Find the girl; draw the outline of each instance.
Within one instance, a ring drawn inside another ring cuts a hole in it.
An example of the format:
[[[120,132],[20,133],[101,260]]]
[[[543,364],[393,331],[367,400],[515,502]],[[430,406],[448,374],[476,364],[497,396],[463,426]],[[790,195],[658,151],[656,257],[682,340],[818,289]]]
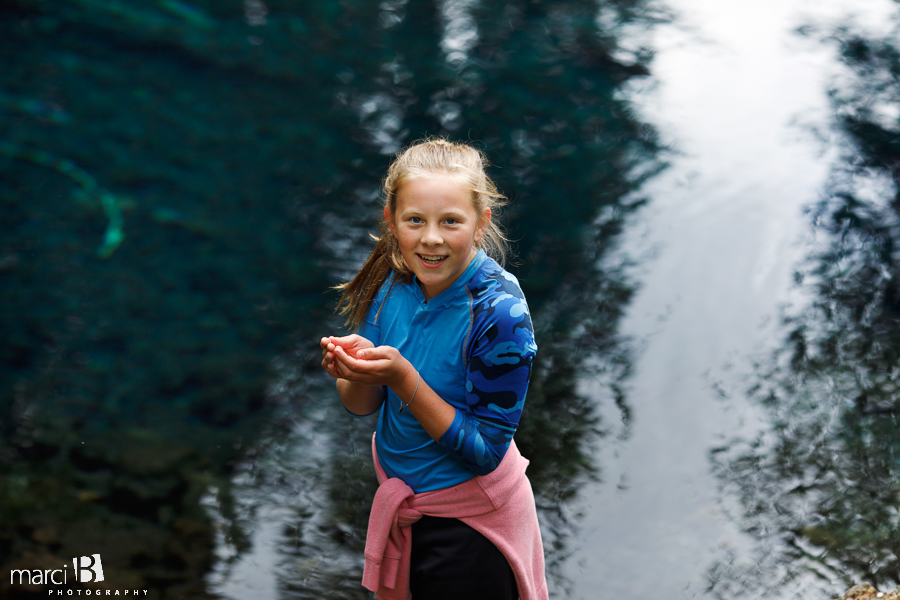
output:
[[[418,600],[547,599],[542,546],[531,487],[524,473],[527,463],[512,442],[522,411],[536,347],[528,308],[517,280],[486,254],[487,249],[502,261],[506,243],[491,213],[504,199],[485,172],[486,156],[469,146],[438,139],[415,144],[397,155],[384,182],[384,220],[376,247],[352,282],[339,286],[345,292],[337,305],[357,334],[322,339],[323,367],[335,380],[342,403],[349,412],[361,416],[380,411],[372,448],[379,485],[370,515],[363,584],[381,599]]]

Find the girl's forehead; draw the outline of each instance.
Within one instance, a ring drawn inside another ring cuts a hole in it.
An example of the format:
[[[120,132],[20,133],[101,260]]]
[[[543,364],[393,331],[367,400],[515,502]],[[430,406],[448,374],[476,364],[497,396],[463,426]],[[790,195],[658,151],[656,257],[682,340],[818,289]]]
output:
[[[396,190],[396,201],[405,206],[414,205],[424,207],[436,206],[455,207],[463,209],[474,207],[475,196],[467,178],[453,174],[434,174],[404,181]]]
[[[419,182],[428,182],[437,185],[443,185],[471,189],[471,183],[469,177],[464,173],[442,172],[412,172],[406,177],[402,179],[398,186],[398,191],[406,185],[413,184]]]

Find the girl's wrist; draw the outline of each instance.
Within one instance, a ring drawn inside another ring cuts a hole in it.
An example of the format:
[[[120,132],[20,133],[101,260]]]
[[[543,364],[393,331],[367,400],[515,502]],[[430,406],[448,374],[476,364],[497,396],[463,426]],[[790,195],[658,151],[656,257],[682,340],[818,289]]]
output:
[[[412,364],[407,359],[403,359],[405,364],[396,380],[390,387],[399,397],[408,398],[412,391],[412,386],[415,386],[416,381],[419,376],[418,372]]]

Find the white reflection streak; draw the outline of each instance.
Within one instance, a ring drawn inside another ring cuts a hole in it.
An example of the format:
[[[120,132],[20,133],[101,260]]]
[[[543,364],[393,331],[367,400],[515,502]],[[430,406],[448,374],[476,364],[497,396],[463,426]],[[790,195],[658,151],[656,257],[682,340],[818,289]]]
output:
[[[243,6],[245,19],[248,25],[253,26],[253,27],[266,25],[267,21],[267,15],[269,11],[266,5],[260,0],[244,0]]]
[[[380,22],[383,28],[388,29],[400,24],[405,17],[405,8],[408,0],[384,0],[379,6],[381,10],[380,17]]]
[[[439,3],[444,27],[444,31],[441,41],[441,47],[445,54],[448,62],[455,66],[460,65],[468,59],[468,52],[475,44],[478,38],[477,24],[471,15],[471,9],[476,4],[476,0],[444,0]]]
[[[378,147],[381,154],[390,154],[399,150],[401,146],[401,141],[405,133],[402,129],[404,112],[402,106],[390,95],[384,92],[372,94],[361,99],[358,109],[359,118],[363,128],[369,135],[371,143]]]

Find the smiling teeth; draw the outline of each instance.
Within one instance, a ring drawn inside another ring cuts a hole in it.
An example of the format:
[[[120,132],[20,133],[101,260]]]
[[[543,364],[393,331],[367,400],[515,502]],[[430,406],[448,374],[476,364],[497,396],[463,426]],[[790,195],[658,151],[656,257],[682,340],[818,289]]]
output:
[[[435,263],[442,261],[445,257],[443,256],[431,257],[423,255],[419,255],[422,259],[426,261],[426,262]]]

